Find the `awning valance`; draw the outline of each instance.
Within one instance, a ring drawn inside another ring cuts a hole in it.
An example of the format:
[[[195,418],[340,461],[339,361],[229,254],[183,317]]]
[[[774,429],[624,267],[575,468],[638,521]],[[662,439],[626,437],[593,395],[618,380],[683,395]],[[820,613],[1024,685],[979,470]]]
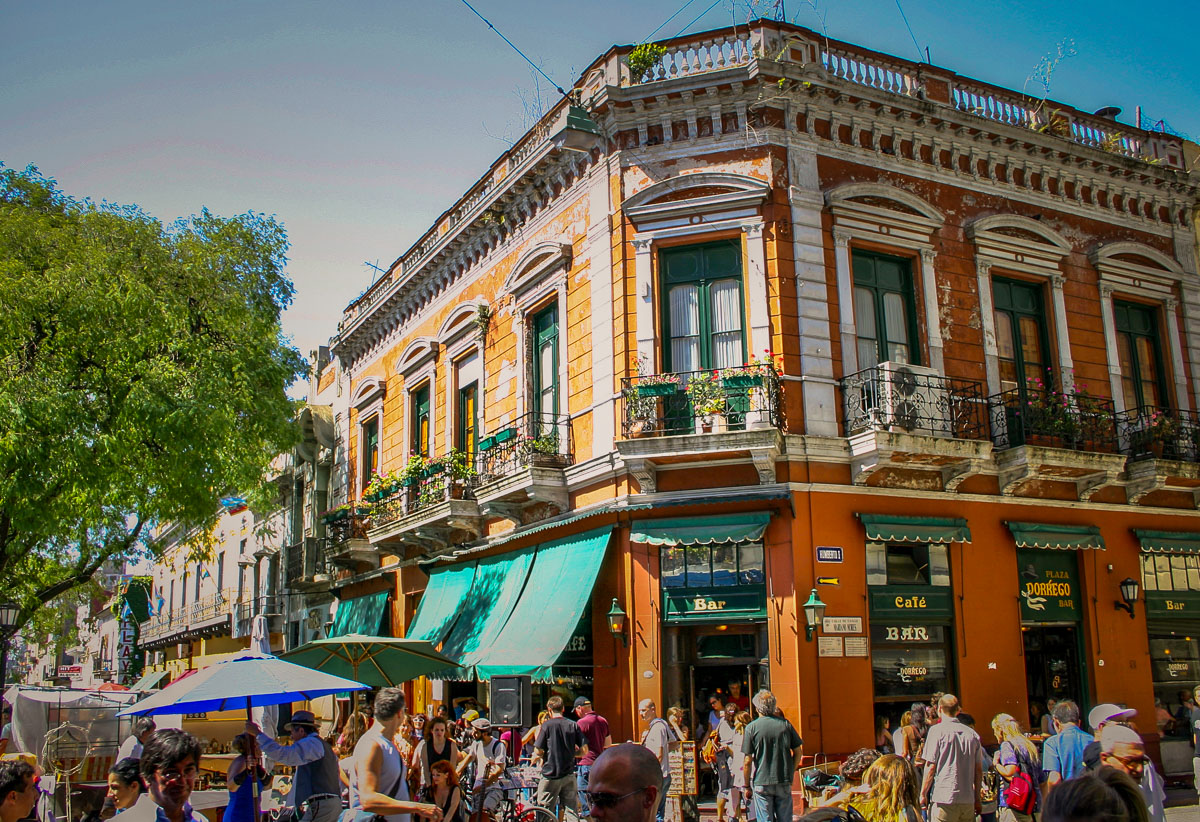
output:
[[[1098,527],[1039,523],[1005,522],[1013,536],[1017,547],[1060,550],[1084,550],[1089,549],[1104,550],[1106,545]]]
[[[630,542],[662,546],[676,546],[707,545],[752,542],[761,539],[771,515],[764,513],[735,514],[719,516],[653,520],[639,522],[634,525],[630,535]]]
[[[130,687],[130,691],[145,691],[153,688],[167,675],[167,671],[163,670],[148,673],[143,675],[139,680]]]
[[[902,543],[937,543],[971,542],[971,533],[966,520],[961,518],[916,517],[908,516],[866,514],[861,513],[857,515],[865,529],[867,542]]]
[[[445,640],[461,610],[463,602],[471,588],[477,571],[477,562],[472,561],[431,570],[429,581],[421,599],[413,621],[406,632],[408,638],[428,641],[436,646]]]
[[[1200,533],[1194,532],[1171,532],[1137,529],[1133,529],[1134,534],[1139,539],[1142,551],[1150,553],[1200,554]]]
[[[533,546],[513,552],[479,560],[474,580],[459,609],[458,615],[441,649],[444,655],[460,661],[461,667],[429,675],[435,679],[469,680],[474,678],[474,666],[494,643],[508,621],[526,585],[535,550]],[[549,599],[553,590],[537,594],[543,601]]]
[[[381,635],[386,636],[391,635],[390,624],[387,631],[380,629],[383,623],[390,591],[384,590],[379,592],[339,602],[329,634],[330,637],[348,634]]]
[[[525,589],[502,631],[491,645],[482,649],[475,664],[477,679],[484,680],[497,676],[530,675],[534,681],[547,682],[552,680],[552,665],[564,650],[590,598],[611,534],[611,526],[540,545],[537,550]]]

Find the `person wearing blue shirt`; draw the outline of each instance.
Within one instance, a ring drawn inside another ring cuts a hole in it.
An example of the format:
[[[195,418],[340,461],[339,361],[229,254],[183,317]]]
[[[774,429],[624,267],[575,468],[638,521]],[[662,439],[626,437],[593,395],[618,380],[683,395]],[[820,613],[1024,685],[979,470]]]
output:
[[[1046,774],[1046,780],[1043,787],[1043,797],[1060,782],[1080,775],[1085,771],[1084,750],[1095,739],[1092,735],[1080,729],[1079,724],[1081,718],[1079,706],[1071,700],[1062,700],[1057,703],[1053,712],[1053,724],[1057,734],[1045,740],[1042,767]]]

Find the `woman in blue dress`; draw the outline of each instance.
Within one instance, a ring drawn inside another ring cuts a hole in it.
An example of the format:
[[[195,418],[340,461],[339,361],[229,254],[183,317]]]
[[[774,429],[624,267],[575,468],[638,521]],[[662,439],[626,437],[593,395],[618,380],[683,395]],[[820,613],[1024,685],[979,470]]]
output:
[[[248,734],[242,734],[234,738],[232,745],[233,749],[238,755],[231,763],[227,773],[227,787],[230,793],[229,802],[224,812],[223,822],[260,822],[255,816],[255,794],[259,797],[258,806],[261,814],[261,801],[264,788],[270,784],[271,778],[261,764],[261,757],[255,738]]]

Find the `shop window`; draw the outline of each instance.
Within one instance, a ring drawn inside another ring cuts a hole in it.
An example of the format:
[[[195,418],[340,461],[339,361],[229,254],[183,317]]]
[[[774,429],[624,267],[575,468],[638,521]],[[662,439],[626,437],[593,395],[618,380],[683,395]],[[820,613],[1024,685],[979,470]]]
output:
[[[917,339],[911,265],[906,259],[875,254],[855,250],[853,255],[854,313],[857,332],[858,366],[867,369],[885,360],[920,365],[919,346],[914,344]]]
[[[745,361],[745,343],[743,333],[742,266],[740,242],[726,241],[662,250],[660,259],[664,292],[666,296],[663,315],[664,337],[668,341],[664,352],[664,368],[672,373],[741,366]]]
[[[945,544],[912,543],[891,545],[873,543],[867,545],[867,585],[928,585],[949,587],[950,583],[948,552]]]
[[[365,489],[371,480],[372,474],[378,470],[379,460],[379,415],[374,415],[361,424],[361,439],[362,449],[360,479],[360,489]]]
[[[410,396],[412,425],[410,449],[411,453],[419,455],[426,458],[430,456],[430,399],[431,395],[430,384],[426,383],[412,392]]]
[[[1142,554],[1143,590],[1148,591],[1175,592],[1200,592],[1200,556],[1190,555]]]
[[[876,701],[924,701],[935,693],[953,691],[948,627],[943,625],[913,624],[887,625],[871,624],[871,655]]]
[[[1045,316],[1041,289],[1034,285],[1017,281],[996,279],[993,283],[994,316],[1001,386],[1002,391],[1016,389],[1023,394],[1032,379],[1047,381],[1050,368],[1047,355],[1049,349]]]
[[[1150,307],[1128,303],[1114,302],[1114,315],[1125,408],[1131,410],[1146,407],[1165,408],[1167,394],[1165,384],[1156,311]]]
[[[763,547],[761,543],[745,543],[737,545],[726,544],[713,546],[699,545],[664,547],[660,555],[660,574],[663,588],[688,588],[727,587],[762,584],[765,580],[763,561]]]

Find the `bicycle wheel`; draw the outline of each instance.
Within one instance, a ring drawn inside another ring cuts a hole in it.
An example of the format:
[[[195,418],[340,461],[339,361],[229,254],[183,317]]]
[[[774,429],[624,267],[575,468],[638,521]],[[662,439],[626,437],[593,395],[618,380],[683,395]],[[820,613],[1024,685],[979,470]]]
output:
[[[535,805],[525,805],[520,811],[513,814],[509,819],[513,822],[558,822],[556,814],[552,811],[544,807]]]

